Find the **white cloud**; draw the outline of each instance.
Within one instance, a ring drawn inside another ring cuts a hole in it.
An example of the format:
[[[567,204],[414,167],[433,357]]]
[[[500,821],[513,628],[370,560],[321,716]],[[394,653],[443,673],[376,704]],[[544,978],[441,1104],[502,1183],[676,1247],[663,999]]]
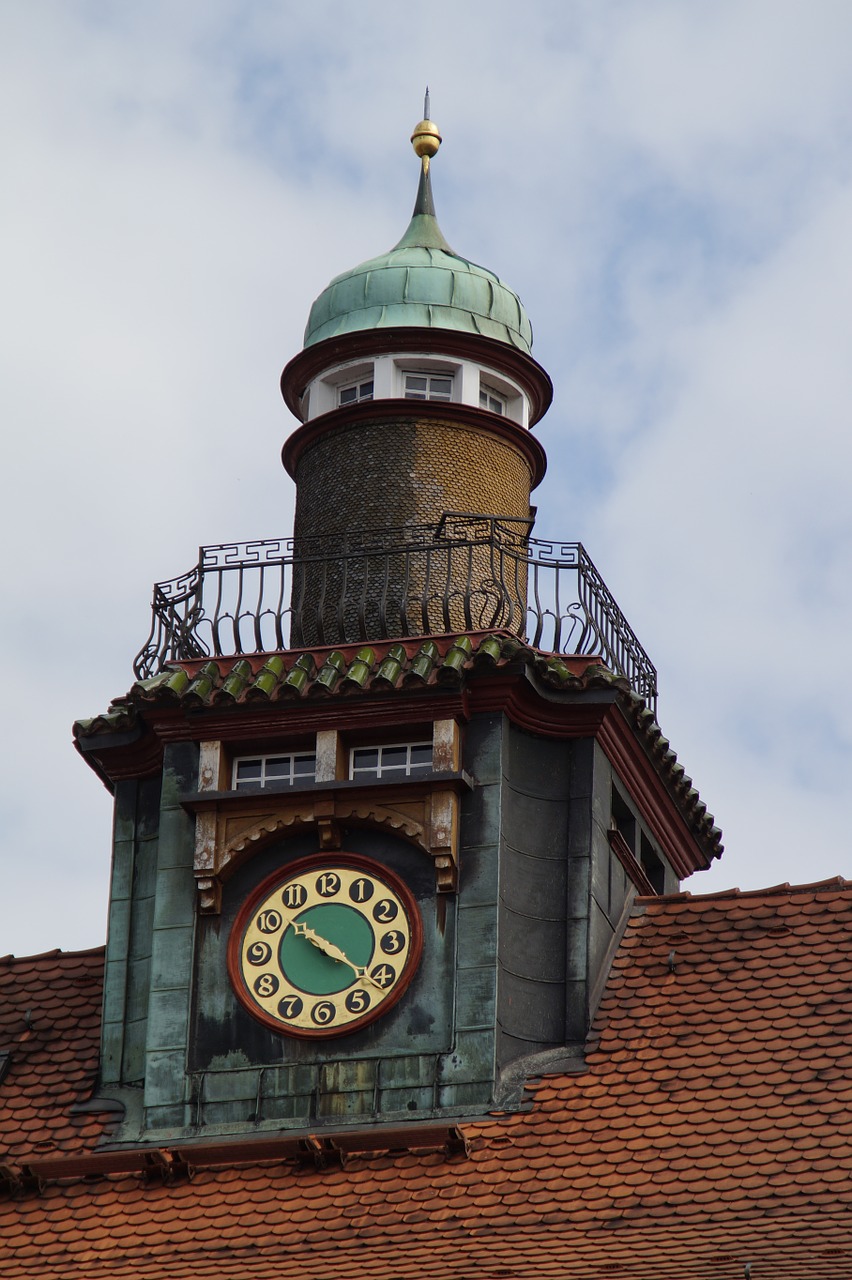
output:
[[[279,369],[298,348],[310,301],[335,272],[394,243],[406,222],[417,176],[406,141],[427,79],[446,142],[434,172],[442,226],[459,252],[492,266],[522,293],[536,329],[536,352],[556,382],[556,405],[538,432],[550,451],[550,474],[539,495],[540,531],[583,539],[661,670],[661,723],[725,829],[730,850],[717,874],[727,883],[806,878],[849,866],[837,800],[849,771],[849,696],[838,679],[851,632],[848,368],[851,14],[845,1],[731,0],[705,7],[667,2],[434,4],[427,29],[387,0],[355,6],[230,2],[114,6],[49,1],[7,10],[0,20],[0,116],[4,130],[2,378],[7,434],[3,492],[6,677],[2,813],[11,863],[0,921],[0,950],[89,945],[102,937],[109,816],[106,794],[69,747],[70,721],[99,710],[130,684],[130,660],[146,636],[150,582],[188,569],[199,543],[288,531],[293,497],[277,453],[290,425],[276,390]]]

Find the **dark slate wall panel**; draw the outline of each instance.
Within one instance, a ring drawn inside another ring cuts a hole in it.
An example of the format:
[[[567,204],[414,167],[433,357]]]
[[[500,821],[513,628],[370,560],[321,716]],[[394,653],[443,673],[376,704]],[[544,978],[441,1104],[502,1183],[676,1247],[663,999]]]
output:
[[[582,1042],[588,1027],[588,981],[589,922],[593,868],[593,807],[595,788],[596,750],[591,738],[572,742],[569,782],[570,813],[569,818],[566,908],[566,951],[565,1042]]]
[[[510,1034],[513,1040],[524,1044],[523,1054],[563,1044],[564,1040],[565,1019],[564,1014],[564,978],[557,982],[547,983],[538,976],[532,980],[507,972],[505,968],[500,972],[500,993],[501,1031],[503,1035]],[[505,1041],[501,1038],[501,1053],[505,1054]],[[501,1057],[501,1066],[506,1065],[506,1059]],[[503,1028],[511,1028],[508,1033]]]
[[[510,850],[501,873],[501,900],[510,908],[541,921],[565,920],[565,841],[564,834],[559,858],[545,857],[521,851],[508,841],[504,841],[504,849]],[[564,804],[558,812],[545,802],[540,802],[553,828],[557,828],[564,819]]]
[[[568,773],[567,767],[561,781],[562,795],[557,797],[543,796],[538,792],[528,793],[507,781],[504,787],[502,820],[504,844],[529,853],[540,859],[547,859],[562,865],[565,859],[567,828],[567,793]],[[542,747],[553,749],[567,745],[543,740]]]
[[[529,734],[506,721],[504,729],[500,903],[499,911],[498,1054],[501,1068],[517,1055],[519,1044],[525,1054],[561,1043],[564,1037],[566,990],[566,918],[571,744]]]
[[[563,908],[560,919],[545,919],[516,912],[504,901],[501,908],[500,921],[500,942],[501,970],[535,982],[564,984],[566,973],[566,925]]]
[[[610,847],[608,836],[612,807],[612,767],[601,749],[595,745],[595,781],[592,823],[592,860],[593,870],[591,891],[589,932],[588,989],[593,990],[599,983],[603,968],[628,899],[633,893],[633,887],[621,863]]]

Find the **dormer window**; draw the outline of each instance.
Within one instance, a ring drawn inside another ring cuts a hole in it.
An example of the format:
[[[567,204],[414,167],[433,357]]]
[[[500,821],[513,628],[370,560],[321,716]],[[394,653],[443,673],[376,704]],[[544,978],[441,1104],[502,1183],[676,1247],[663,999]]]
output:
[[[480,384],[479,401],[479,407],[500,415],[505,415],[507,411],[507,398],[501,394],[492,387],[483,382]]]
[[[374,396],[374,382],[371,378],[360,382],[351,384],[339,388],[338,401],[339,406],[343,406],[373,400]]]
[[[446,374],[434,374],[426,372],[405,372],[404,377],[404,398],[409,399],[441,401],[448,401],[452,400],[453,382],[453,377]]]

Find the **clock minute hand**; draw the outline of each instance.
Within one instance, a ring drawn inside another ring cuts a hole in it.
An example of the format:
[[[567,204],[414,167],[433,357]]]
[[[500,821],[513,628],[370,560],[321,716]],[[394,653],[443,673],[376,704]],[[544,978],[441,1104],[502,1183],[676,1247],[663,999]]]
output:
[[[365,967],[359,966],[352,962],[338,946],[325,939],[304,922],[295,922],[293,926],[295,934],[304,937],[313,945],[334,960],[344,963],[351,968],[359,979],[366,981],[382,989],[367,973]]]

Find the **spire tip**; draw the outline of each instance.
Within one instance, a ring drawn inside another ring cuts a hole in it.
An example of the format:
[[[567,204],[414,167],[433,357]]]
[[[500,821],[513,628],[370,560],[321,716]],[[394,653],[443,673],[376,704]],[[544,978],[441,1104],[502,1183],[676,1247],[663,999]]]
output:
[[[430,92],[427,84],[424,99],[424,117],[415,127],[410,139],[416,155],[422,160],[424,172],[428,170],[430,160],[437,152],[441,144],[442,139],[438,129],[430,117]]]

